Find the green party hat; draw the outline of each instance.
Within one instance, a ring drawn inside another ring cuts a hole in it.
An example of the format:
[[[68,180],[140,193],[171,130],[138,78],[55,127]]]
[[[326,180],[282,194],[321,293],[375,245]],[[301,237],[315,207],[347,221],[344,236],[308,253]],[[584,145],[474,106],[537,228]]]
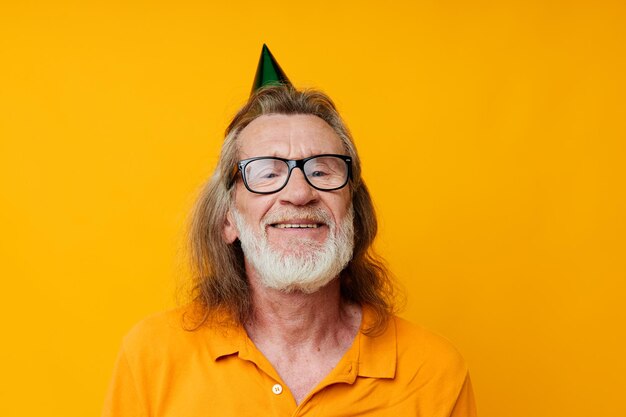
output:
[[[252,88],[251,94],[253,94],[261,87],[269,85],[286,85],[291,86],[291,83],[277,62],[267,46],[263,44],[262,50]]]

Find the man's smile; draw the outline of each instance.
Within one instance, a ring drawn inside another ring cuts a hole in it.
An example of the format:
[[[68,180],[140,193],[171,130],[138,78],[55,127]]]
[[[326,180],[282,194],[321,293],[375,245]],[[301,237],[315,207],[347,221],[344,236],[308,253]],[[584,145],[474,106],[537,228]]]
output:
[[[297,216],[300,218],[291,218],[275,219],[271,220],[270,226],[274,228],[285,229],[316,229],[325,225],[327,223],[317,215],[313,215],[309,214],[311,215],[305,217],[301,216]]]
[[[284,229],[282,228],[317,228],[321,226],[318,224],[273,224],[272,227]]]
[[[316,236],[320,232],[327,229],[328,225],[333,223],[331,218],[324,210],[317,208],[306,208],[308,209],[292,210],[269,213],[264,219],[262,225],[266,231],[275,230],[304,233],[308,236],[312,236],[306,233],[316,232]]]
[[[286,220],[278,222],[273,222],[267,225],[267,230],[271,236],[274,229],[276,236],[280,236],[280,233],[286,233],[290,235],[299,235],[307,240],[312,238],[321,239],[322,237],[321,233],[326,230],[327,223],[316,220],[310,220],[295,219],[291,220]]]
[[[281,239],[281,236],[285,237],[300,239],[310,242],[312,240],[321,242],[327,239],[329,229],[328,224],[330,220],[323,220],[324,215],[313,213],[300,214],[296,216],[291,216],[283,214],[273,215],[265,225],[267,235],[270,239],[274,238]],[[295,249],[294,245],[298,245],[298,241],[290,241],[284,249]]]

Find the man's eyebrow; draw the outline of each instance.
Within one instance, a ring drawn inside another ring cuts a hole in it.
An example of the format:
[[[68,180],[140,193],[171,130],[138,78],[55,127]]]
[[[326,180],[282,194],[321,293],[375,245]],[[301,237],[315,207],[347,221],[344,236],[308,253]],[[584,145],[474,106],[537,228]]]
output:
[[[240,156],[242,156],[238,159],[246,159],[258,157],[282,157],[282,156],[278,154],[278,150],[274,149],[268,149],[255,154],[251,154],[240,150]]]

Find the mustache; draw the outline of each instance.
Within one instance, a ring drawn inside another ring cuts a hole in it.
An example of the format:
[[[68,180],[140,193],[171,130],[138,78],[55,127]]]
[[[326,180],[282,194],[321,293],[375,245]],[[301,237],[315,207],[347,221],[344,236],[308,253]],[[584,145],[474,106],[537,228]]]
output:
[[[293,208],[287,208],[267,213],[262,219],[262,225],[264,229],[268,225],[295,220],[293,219],[310,221],[312,222],[325,224],[331,226],[335,225],[330,215],[323,209],[315,207],[304,207],[299,209]]]

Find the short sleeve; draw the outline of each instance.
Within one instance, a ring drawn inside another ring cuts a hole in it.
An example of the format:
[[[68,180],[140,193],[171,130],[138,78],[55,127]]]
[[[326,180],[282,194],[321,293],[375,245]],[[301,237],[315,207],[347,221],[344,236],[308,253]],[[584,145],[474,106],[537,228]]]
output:
[[[105,401],[103,410],[102,417],[147,417],[147,413],[143,401],[138,392],[136,381],[134,377],[127,356],[123,347],[118,356],[114,369],[113,375]]]
[[[454,407],[451,412],[450,417],[476,417],[477,414],[474,396],[471,381],[469,374],[466,374],[465,380],[460,391],[455,403]]]

